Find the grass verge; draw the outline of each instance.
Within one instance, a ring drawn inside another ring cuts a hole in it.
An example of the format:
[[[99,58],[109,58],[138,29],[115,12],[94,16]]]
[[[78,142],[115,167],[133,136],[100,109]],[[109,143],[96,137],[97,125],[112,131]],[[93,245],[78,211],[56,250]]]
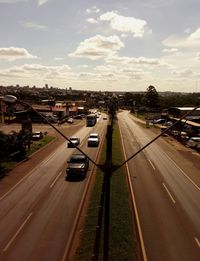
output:
[[[41,139],[37,141],[34,141],[31,145],[31,147],[29,151],[27,152],[27,156],[29,156],[43,147],[55,139],[55,137],[51,136],[46,136]]]
[[[45,137],[38,141],[33,142],[29,151],[28,150],[26,156],[29,156],[46,145],[56,138],[52,136],[45,136]],[[6,176],[4,175],[11,170],[18,164],[19,164],[19,161],[17,161],[11,160],[13,161],[7,160],[9,161],[5,161],[1,162],[0,166],[2,170],[2,174],[0,170],[0,177]]]
[[[112,174],[111,181],[110,208],[110,231],[109,260],[136,260],[135,251],[136,242],[133,230],[132,216],[126,180],[126,172],[125,168],[121,168]],[[95,229],[97,224],[98,212],[98,207],[100,200],[101,191],[103,178],[103,175],[100,170],[97,170],[96,180],[90,203],[86,220],[84,230],[81,237],[80,246],[76,254],[75,260],[91,260],[92,255],[95,236]],[[123,157],[120,140],[121,140],[119,131],[117,123],[114,124],[113,139],[113,156],[112,154],[113,165],[117,165],[123,162],[124,158]],[[103,232],[104,228],[102,227],[101,247],[100,249],[99,260],[103,260],[102,248],[103,246]],[[105,163],[106,143],[104,146],[101,157],[100,162]]]

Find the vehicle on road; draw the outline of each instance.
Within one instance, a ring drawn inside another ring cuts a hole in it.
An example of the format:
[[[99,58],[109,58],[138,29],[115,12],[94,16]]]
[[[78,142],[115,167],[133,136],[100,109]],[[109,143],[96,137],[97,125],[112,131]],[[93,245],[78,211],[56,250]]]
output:
[[[36,131],[32,133],[32,135],[31,139],[34,140],[38,140],[42,139],[44,135],[43,134],[41,131]]]
[[[68,148],[74,148],[74,147],[79,145],[80,143],[80,138],[76,137],[70,137],[69,141],[70,140],[68,143]]]
[[[82,119],[84,117],[80,114],[73,116],[73,119]]]
[[[97,119],[96,114],[92,113],[86,116],[86,125],[87,127],[91,127],[95,125],[97,121]]]
[[[66,174],[67,174],[66,178],[70,178],[74,179],[79,178],[85,178],[86,175],[89,167],[89,161],[88,157],[83,154],[72,154],[71,158],[67,161],[68,165],[67,164]]]
[[[191,148],[199,148],[200,144],[200,137],[191,137],[186,143],[187,146]]]
[[[69,123],[73,123],[74,122],[73,118],[68,118],[67,121]]]
[[[164,124],[166,121],[166,119],[161,118],[159,119],[155,119],[153,120],[153,124]]]
[[[99,134],[97,133],[92,133],[89,135],[88,142],[88,147],[97,147],[98,146],[100,141]]]

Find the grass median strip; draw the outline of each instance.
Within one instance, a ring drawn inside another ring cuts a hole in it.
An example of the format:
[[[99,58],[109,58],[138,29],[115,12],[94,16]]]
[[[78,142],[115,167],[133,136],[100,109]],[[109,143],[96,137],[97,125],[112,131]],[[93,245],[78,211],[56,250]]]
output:
[[[113,173],[111,179],[110,202],[110,228],[109,255],[109,260],[136,260],[135,253],[135,248],[136,242],[133,229],[132,216],[127,186],[126,181],[126,171],[124,166]],[[76,260],[91,260],[93,249],[94,242],[95,238],[95,231],[97,223],[98,215],[98,207],[100,200],[101,191],[103,179],[103,173],[97,169],[96,180],[89,207],[86,219],[84,230],[82,233],[80,245],[76,255]],[[120,135],[117,123],[114,124],[113,137],[113,145],[112,159],[113,165],[117,165],[123,162],[124,160],[122,152],[120,139]],[[104,228],[102,224],[101,248],[100,249],[99,260],[103,260],[102,248],[103,246],[103,234]],[[106,146],[106,142],[105,142],[100,161],[103,163],[105,162]]]
[[[31,144],[31,147],[29,151],[28,149],[27,156],[29,156],[43,147],[55,139],[55,137],[51,136],[46,136],[44,137],[40,140],[36,141]]]

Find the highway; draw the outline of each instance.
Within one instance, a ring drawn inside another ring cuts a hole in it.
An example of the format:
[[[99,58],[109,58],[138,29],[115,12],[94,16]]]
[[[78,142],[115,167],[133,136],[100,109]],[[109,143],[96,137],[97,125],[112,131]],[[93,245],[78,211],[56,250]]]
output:
[[[76,182],[65,181],[66,171],[66,162],[72,153],[76,152],[76,148],[67,148],[67,141],[60,146],[40,164],[39,164],[32,170],[9,191],[0,198],[0,260],[46,260],[50,261],[61,260],[65,257],[66,251],[70,243],[71,232],[75,222],[77,213],[88,183],[92,174],[93,164],[90,164],[89,170],[87,176],[84,181]],[[82,127],[75,135],[81,138],[81,143],[80,148],[95,161],[98,155],[98,148],[87,148],[87,137],[90,132],[99,132],[102,142],[106,132],[107,121],[100,119],[94,127]]]
[[[177,164],[175,161],[176,154],[171,149],[169,145],[160,138],[127,163],[127,168],[130,178],[135,198],[137,212],[139,219],[139,225],[141,229],[141,241],[144,246],[144,256],[146,260],[155,261],[170,261],[185,260],[195,261],[200,260],[200,187],[190,177],[192,169],[187,171],[183,169],[181,164]],[[131,115],[126,110],[118,114],[119,125],[120,127],[124,151],[126,159],[130,157],[137,151],[152,139],[152,135],[136,123]],[[186,160],[179,158],[179,162]]]

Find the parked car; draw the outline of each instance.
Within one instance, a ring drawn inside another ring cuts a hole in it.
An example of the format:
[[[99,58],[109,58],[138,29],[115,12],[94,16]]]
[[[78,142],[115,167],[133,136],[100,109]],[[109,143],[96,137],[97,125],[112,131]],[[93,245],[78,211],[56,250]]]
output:
[[[166,120],[161,118],[162,119],[154,119],[153,122],[155,124],[163,124],[167,121]]]
[[[98,146],[100,141],[99,134],[97,133],[91,133],[88,138],[88,147],[97,147]]]
[[[31,139],[34,140],[38,140],[42,139],[44,135],[43,134],[41,131],[36,131],[32,133],[32,135]]]
[[[69,160],[67,161],[68,165],[67,164],[66,174],[67,174],[66,178],[70,178],[74,179],[79,178],[85,178],[86,175],[89,167],[89,161],[88,157],[83,154],[73,154]]]
[[[171,131],[170,129],[170,132],[173,136],[177,138],[178,137],[180,136],[180,132],[181,131],[177,130],[172,129]]]
[[[73,116],[73,119],[82,119],[82,115],[80,114],[78,115]]]
[[[186,145],[191,148],[199,148],[200,144],[200,137],[192,137],[187,141]]]
[[[189,136],[188,136],[187,132],[185,132],[181,131],[180,136],[180,137],[183,142],[187,142],[185,141],[189,140]]]
[[[72,148],[79,145],[80,143],[80,138],[76,137],[70,137],[69,141],[70,139],[70,142],[68,142],[68,148]]]
[[[68,118],[67,121],[69,123],[73,123],[74,122],[73,118]]]
[[[173,122],[169,121],[168,121],[164,124],[168,127],[169,127],[173,125]]]

